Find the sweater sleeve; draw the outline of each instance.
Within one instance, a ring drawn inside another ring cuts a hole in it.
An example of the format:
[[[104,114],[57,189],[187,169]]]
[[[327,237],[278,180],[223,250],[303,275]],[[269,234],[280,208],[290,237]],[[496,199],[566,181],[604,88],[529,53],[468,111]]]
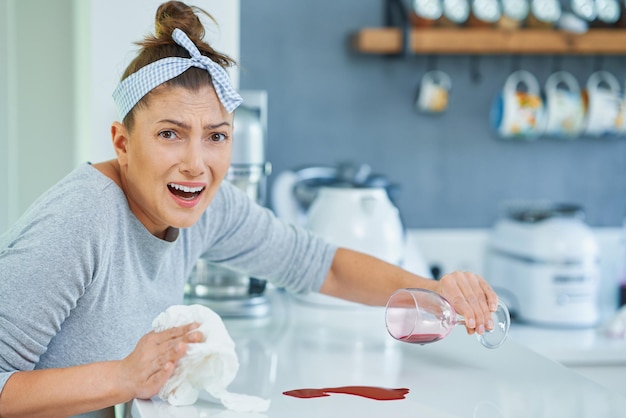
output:
[[[224,182],[219,193],[209,207],[206,214],[207,229],[212,241],[209,251],[204,256],[211,261],[223,264],[231,268],[251,276],[268,280],[276,286],[293,292],[302,293],[319,290],[330,269],[336,248],[303,228],[279,220],[270,210],[255,203],[236,187]]]
[[[90,216],[83,211],[72,211],[72,202],[62,203],[63,199],[48,194],[41,198],[18,221],[15,225],[0,238],[0,392],[13,371],[34,369],[51,340],[58,332],[91,280],[96,258],[89,240],[93,234],[91,230],[102,224],[98,219],[83,219]]]

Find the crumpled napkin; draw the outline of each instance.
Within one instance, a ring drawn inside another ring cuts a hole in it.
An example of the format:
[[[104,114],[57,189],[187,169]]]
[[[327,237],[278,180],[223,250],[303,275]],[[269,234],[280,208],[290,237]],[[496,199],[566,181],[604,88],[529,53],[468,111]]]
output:
[[[155,332],[197,321],[201,325],[198,329],[204,336],[206,341],[199,343],[188,343],[186,354],[178,362],[172,375],[159,391],[159,397],[176,406],[192,405],[198,400],[199,390],[204,389],[212,396],[220,401],[227,409],[239,412],[264,412],[269,409],[270,401],[254,396],[228,392],[226,389],[236,376],[239,367],[239,363],[235,350],[235,345],[219,315],[209,308],[202,305],[173,305],[153,319],[152,327]]]
[[[618,310],[616,314],[603,328],[604,333],[607,337],[615,339],[622,339],[626,338],[626,306],[624,306]]]

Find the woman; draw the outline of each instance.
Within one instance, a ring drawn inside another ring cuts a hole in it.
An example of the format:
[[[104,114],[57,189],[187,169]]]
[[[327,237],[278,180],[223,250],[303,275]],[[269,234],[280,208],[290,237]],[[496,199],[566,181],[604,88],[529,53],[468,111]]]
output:
[[[128,67],[114,95],[123,122],[112,124],[111,133],[116,160],[80,166],[38,199],[0,241],[0,416],[65,416],[94,412],[89,416],[110,416],[112,405],[155,395],[170,375],[189,343],[201,341],[196,323],[158,333],[150,332],[151,321],[170,305],[182,303],[184,285],[196,260],[204,253],[212,260],[268,280],[293,292],[315,291],[371,305],[384,305],[393,290],[403,287],[426,287],[447,297],[467,320],[468,333],[481,332],[492,327],[488,310],[494,310],[498,298],[482,278],[468,273],[452,273],[437,281],[421,278],[372,257],[330,245],[303,230],[277,220],[270,211],[254,204],[245,194],[223,180],[230,164],[234,110],[242,100],[230,85],[223,67],[233,63],[201,40],[205,32],[197,14],[203,11],[178,2],[168,2],[159,7],[156,17],[156,36],[144,39],[140,53]]]

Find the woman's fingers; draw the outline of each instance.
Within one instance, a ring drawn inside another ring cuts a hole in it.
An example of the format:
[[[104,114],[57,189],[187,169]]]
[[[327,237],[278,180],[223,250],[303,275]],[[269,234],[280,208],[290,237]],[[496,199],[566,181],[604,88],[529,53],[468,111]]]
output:
[[[480,283],[483,290],[483,291],[487,297],[487,301],[489,308],[490,312],[494,312],[497,310],[498,302],[498,297],[495,291],[489,285],[484,279]]]
[[[486,281],[478,275],[471,273],[458,271],[445,276],[441,279],[442,285],[442,293],[452,304],[457,312],[464,317],[467,331],[470,335],[477,331],[480,335],[487,330],[491,330],[494,326],[491,314],[494,311],[497,304],[497,296]]]
[[[132,381],[136,397],[150,397],[157,393],[160,388],[172,374],[176,364],[185,354],[188,343],[202,342],[205,336],[198,330],[198,322],[185,325],[158,332],[153,331],[143,336],[139,341],[133,352],[123,361],[126,379]]]
[[[491,289],[488,284],[478,275],[471,273],[465,273],[467,280],[462,283],[461,287],[466,295],[466,299],[468,300],[477,324],[477,331],[480,335],[487,330],[493,329],[494,324],[491,316],[490,297],[494,296],[496,297],[494,292],[492,296],[486,292]]]
[[[186,353],[187,344],[190,343],[200,342],[204,340],[203,334],[198,330],[199,323],[192,323],[183,326],[171,328],[160,333],[155,334],[161,337],[157,343],[158,347],[157,358],[159,358],[161,368],[170,361],[175,365],[180,358]]]
[[[167,329],[163,331],[154,334],[160,335],[161,339],[161,343],[165,342],[168,340],[185,339],[189,339],[188,335],[198,328],[199,328],[199,324],[196,322],[192,323]]]
[[[472,286],[473,284],[468,281],[473,279],[466,273],[459,273],[465,276],[456,283],[461,293],[460,299],[464,302],[458,306],[459,313],[464,316],[468,330],[471,334],[476,331],[480,333],[484,332],[483,320],[482,315],[476,308],[478,303],[478,299],[473,291]]]

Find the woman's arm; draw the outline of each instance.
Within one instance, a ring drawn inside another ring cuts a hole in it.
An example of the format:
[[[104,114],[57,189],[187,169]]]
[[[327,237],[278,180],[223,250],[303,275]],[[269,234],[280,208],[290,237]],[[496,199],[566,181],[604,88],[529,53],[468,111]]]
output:
[[[152,332],[141,338],[133,352],[123,360],[93,363],[74,367],[16,372],[9,378],[0,394],[0,417],[63,417],[98,410],[128,401],[134,398],[148,398],[153,397],[172,374],[176,363],[185,353],[187,343],[201,341],[203,337],[200,332],[193,332],[199,324],[190,324],[170,329],[158,333]]]
[[[400,288],[421,288],[428,289],[440,294],[450,301],[458,313],[465,317],[467,323],[466,327],[469,333],[477,332],[482,333],[486,329],[492,329],[494,324],[490,322],[490,311],[495,311],[498,297],[485,280],[481,277],[472,273],[456,272],[444,276],[437,281],[421,277],[371,256],[343,248],[339,248],[336,253],[330,270],[320,290],[321,293],[365,304],[383,306],[394,291]]]

